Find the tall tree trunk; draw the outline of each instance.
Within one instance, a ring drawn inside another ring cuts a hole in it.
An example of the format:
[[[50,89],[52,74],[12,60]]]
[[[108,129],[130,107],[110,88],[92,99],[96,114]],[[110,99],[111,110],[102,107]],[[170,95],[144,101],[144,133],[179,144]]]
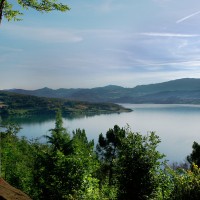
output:
[[[1,25],[3,15],[3,11],[4,5],[6,0],[1,0],[0,5],[0,23]]]

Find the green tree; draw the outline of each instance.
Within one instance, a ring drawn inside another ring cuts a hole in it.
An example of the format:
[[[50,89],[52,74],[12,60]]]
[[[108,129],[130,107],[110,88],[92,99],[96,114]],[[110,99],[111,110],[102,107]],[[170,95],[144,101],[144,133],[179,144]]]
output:
[[[192,150],[193,149],[191,154],[187,156],[188,163],[189,162],[192,166],[192,163],[194,163],[198,165],[200,168],[200,145],[196,142],[194,142],[192,146]]]
[[[118,173],[117,177],[118,183],[118,200],[147,199],[153,197],[156,193],[159,186],[159,176],[161,168],[161,160],[164,156],[157,151],[156,149],[160,141],[159,137],[154,134],[153,132],[146,136],[142,136],[142,135],[138,133],[134,133],[127,129],[126,136],[122,142],[119,152],[117,163]]]
[[[56,116],[55,128],[50,130],[51,134],[50,136],[46,136],[48,144],[40,152],[39,150],[35,160],[34,169],[34,182],[37,183],[36,190],[38,191],[36,199],[63,199],[66,195],[70,193],[69,191],[73,190],[73,184],[71,184],[70,176],[67,176],[69,171],[73,165],[71,161],[69,156],[71,153],[72,148],[71,147],[70,136],[67,132],[65,128],[63,128],[63,124],[61,112],[62,111],[58,110]]]
[[[12,124],[9,124],[4,126],[2,131],[0,132],[1,136],[1,177],[3,178],[13,186],[23,191],[28,194],[30,194],[32,189],[31,188],[33,181],[33,177],[32,170],[33,172],[34,155],[34,151],[31,144],[25,137],[20,138],[16,135],[20,129],[20,127],[16,125]]]
[[[117,159],[119,149],[121,145],[122,139],[125,138],[125,129],[121,128],[117,125],[115,125],[113,129],[109,129],[106,134],[106,137],[104,137],[102,133],[101,135],[100,133],[98,143],[96,148],[98,156],[101,162],[101,174],[106,175],[108,174],[108,177],[109,185],[111,185],[113,181],[114,169],[115,168],[114,164],[116,157]]]
[[[170,192],[168,196],[167,200],[189,200],[187,199],[195,200],[199,200],[200,194],[200,170],[198,166],[194,164],[192,164],[192,170],[186,170],[182,168],[181,168],[174,170],[168,168],[167,171],[170,182],[169,186],[168,184],[168,189]]]
[[[78,129],[73,132],[72,139],[67,131],[64,127],[63,129],[61,112],[58,110],[56,117],[55,129],[51,129],[51,135],[47,137],[49,145],[41,151],[39,151],[35,162],[34,178],[35,178],[34,182],[37,183],[37,187],[38,195],[36,199],[89,199],[95,194],[91,191],[95,191],[97,197],[99,193],[98,188],[98,179],[95,178],[96,172],[98,167],[98,163],[93,149],[94,145],[93,141],[88,142],[85,131]]]
[[[73,151],[73,158],[78,161],[77,163],[77,167],[79,167],[79,171],[78,173],[79,178],[81,174],[81,183],[80,188],[77,192],[77,199],[82,199],[93,200],[102,199],[101,196],[99,188],[99,181],[97,177],[97,173],[99,168],[99,163],[97,159],[96,155],[94,151],[94,141],[88,141],[87,137],[86,136],[85,130],[77,129],[75,130],[77,131],[73,131],[72,143]]]
[[[66,155],[69,153],[70,149],[70,144],[69,146],[70,139],[70,135],[67,131],[63,126],[63,123],[61,110],[59,110],[56,112],[56,116],[55,127],[54,129],[50,129],[51,135],[46,137],[48,140],[48,144],[49,142],[52,146],[53,150],[54,151],[58,150],[62,152]]]
[[[48,12],[56,10],[64,12],[68,10],[69,10],[69,8],[68,6],[61,3],[58,3],[58,0],[17,0],[17,2],[16,4],[20,6],[22,9],[26,9],[27,11],[30,7],[31,8],[40,12]],[[13,8],[15,4],[13,1],[5,0],[0,0],[0,24],[1,22],[3,17],[4,17],[9,21],[13,19],[14,20],[21,20],[21,19],[17,17],[24,14],[19,10],[16,10]]]

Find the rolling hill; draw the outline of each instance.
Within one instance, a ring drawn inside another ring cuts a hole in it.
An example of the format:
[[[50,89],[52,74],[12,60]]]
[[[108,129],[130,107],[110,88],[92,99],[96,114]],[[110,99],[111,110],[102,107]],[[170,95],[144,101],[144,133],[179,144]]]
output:
[[[166,82],[146,85],[140,85],[133,88],[126,88],[118,86],[112,85],[107,86],[103,87],[99,87],[90,89],[65,89],[63,88],[55,90],[48,88],[44,88],[36,90],[29,90],[15,89],[9,90],[15,93],[32,95],[40,97],[46,97],[50,98],[54,97],[58,98],[74,100],[82,101],[95,102],[101,102],[124,103],[173,103],[200,104],[200,79],[188,78],[182,78],[184,79],[179,79]]]
[[[0,91],[0,116],[25,116],[47,114],[55,114],[55,113],[57,109],[61,109],[64,116],[65,115],[71,115],[75,116],[86,115],[105,114],[125,112],[130,112],[131,110],[132,109],[127,109],[122,107],[122,106],[112,103],[95,103],[80,101],[76,101],[63,99],[59,98],[55,98],[39,97],[31,95],[23,94],[18,94],[10,92],[4,92]]]

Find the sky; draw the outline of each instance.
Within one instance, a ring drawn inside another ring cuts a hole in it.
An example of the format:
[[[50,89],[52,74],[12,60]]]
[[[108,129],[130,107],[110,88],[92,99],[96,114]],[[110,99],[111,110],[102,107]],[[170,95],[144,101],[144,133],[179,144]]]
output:
[[[55,89],[60,88],[87,88],[100,87],[108,85],[117,85],[125,87],[134,87],[138,85],[162,82],[182,78],[200,78],[200,0],[99,0],[62,0],[72,9],[65,13],[56,12],[46,13],[39,13],[33,10],[24,11],[23,20],[18,22],[8,22],[4,18],[0,27],[0,89],[22,88],[25,89],[36,89],[46,87]]]

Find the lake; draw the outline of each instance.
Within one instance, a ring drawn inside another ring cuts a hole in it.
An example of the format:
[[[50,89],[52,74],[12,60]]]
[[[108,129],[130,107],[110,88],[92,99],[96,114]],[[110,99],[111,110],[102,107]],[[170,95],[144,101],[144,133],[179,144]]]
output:
[[[70,132],[78,128],[85,129],[87,134],[88,139],[93,139],[97,142],[99,133],[105,134],[108,129],[113,127],[116,124],[123,127],[129,124],[133,132],[139,132],[142,134],[147,134],[154,130],[161,140],[161,143],[158,148],[160,152],[165,154],[170,162],[180,162],[184,161],[186,156],[192,152],[192,145],[194,141],[200,142],[200,105],[169,105],[147,104],[120,104],[125,107],[133,109],[133,112],[127,113],[87,116],[79,118],[63,118],[65,128],[67,128]],[[23,129],[19,132],[20,136],[25,136],[28,138],[34,138],[49,134],[49,129],[54,128],[55,119],[47,116],[45,117],[40,117],[24,119],[18,122]]]

